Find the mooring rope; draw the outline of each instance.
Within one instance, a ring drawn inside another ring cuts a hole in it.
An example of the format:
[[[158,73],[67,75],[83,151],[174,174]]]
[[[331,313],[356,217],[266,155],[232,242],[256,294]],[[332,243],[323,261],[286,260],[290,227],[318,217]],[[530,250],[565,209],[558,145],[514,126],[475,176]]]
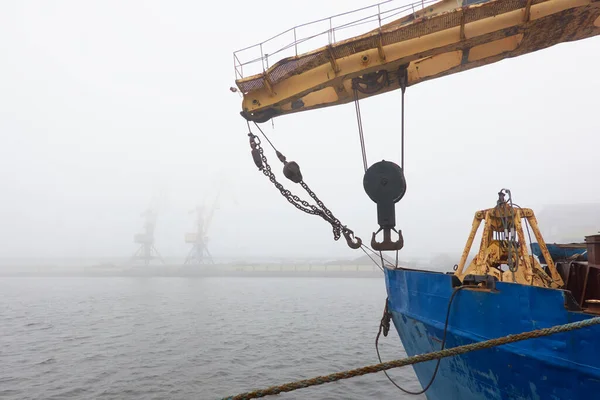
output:
[[[529,339],[542,337],[564,332],[580,329],[600,324],[600,317],[595,317],[581,321],[512,335],[442,350],[409,357],[403,359],[391,361],[327,375],[293,382],[223,398],[220,400],[248,400],[267,396],[337,381],[414,364],[458,355],[474,351],[485,349]]]

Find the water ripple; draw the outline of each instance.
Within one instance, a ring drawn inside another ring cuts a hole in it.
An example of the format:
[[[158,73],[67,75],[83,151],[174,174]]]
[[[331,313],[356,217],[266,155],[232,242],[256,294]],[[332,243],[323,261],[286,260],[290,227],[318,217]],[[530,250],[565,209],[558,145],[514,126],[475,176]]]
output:
[[[297,278],[151,278],[0,278],[0,303],[6,306],[0,315],[0,385],[0,398],[8,400],[17,399],[216,399],[237,393],[361,366],[377,362],[373,344],[385,298],[384,280],[373,279]],[[330,399],[416,399],[397,391],[381,373],[279,395],[281,400]],[[397,336],[392,334],[380,344],[385,359],[399,358],[404,355]],[[407,368],[392,372],[409,389],[418,389],[412,369]]]

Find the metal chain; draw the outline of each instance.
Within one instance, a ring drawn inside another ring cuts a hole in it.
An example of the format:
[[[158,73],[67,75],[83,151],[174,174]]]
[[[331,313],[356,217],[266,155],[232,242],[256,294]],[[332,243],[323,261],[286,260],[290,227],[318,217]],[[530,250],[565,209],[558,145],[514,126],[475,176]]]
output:
[[[313,205],[295,195],[278,182],[266,157],[259,138],[250,132],[251,142],[252,147],[258,152],[262,165],[258,167],[264,175],[270,180],[288,202],[292,204],[298,209],[310,215],[318,215],[326,221],[332,226],[332,230],[335,241],[339,240],[342,234],[343,234],[351,248],[359,248],[363,242],[360,239],[354,236],[354,232],[341,223],[308,186],[303,180],[298,182],[301,186],[319,206]]]
[[[300,184],[310,196],[317,204],[320,209],[319,212],[326,214],[321,216],[325,219],[332,224],[334,235],[335,240],[338,240],[342,232],[351,233],[353,232],[341,224],[341,223],[333,214],[316,195],[308,186],[304,181],[301,181]],[[316,209],[316,207],[312,206],[313,207]]]
[[[263,148],[257,142],[257,148],[260,154],[262,160],[264,164],[264,168],[262,169],[262,173],[269,178],[269,179],[285,198],[292,204],[297,208],[309,214],[316,215],[323,214],[320,211],[315,209],[317,208],[306,201],[301,199],[296,195],[295,195],[289,190],[284,188],[277,180],[270,166],[267,161]]]

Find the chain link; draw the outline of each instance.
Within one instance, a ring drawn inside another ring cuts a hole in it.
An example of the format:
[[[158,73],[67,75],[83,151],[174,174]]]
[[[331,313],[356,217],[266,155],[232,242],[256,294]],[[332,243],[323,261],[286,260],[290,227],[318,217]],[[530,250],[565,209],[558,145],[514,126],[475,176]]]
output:
[[[311,204],[294,194],[279,183],[270,166],[265,155],[259,138],[250,132],[251,145],[259,154],[262,165],[258,167],[264,175],[268,178],[279,191],[286,200],[300,210],[308,214],[320,216],[332,226],[332,230],[335,241],[339,240],[343,233],[350,247],[354,248],[358,248],[362,243],[359,238],[354,238],[354,232],[342,224],[307,185],[302,179],[299,183],[301,186],[317,204],[317,206]]]

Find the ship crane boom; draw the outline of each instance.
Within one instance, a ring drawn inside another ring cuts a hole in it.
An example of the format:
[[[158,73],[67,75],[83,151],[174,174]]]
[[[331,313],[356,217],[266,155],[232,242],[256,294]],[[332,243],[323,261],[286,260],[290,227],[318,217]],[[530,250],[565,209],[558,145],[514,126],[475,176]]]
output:
[[[421,0],[416,3],[394,7],[396,0],[388,1],[293,28],[268,40],[234,53],[236,84],[243,97],[241,114],[248,120],[261,123],[277,116],[341,104],[399,89],[398,71],[406,68],[408,72],[408,86],[537,51],[561,43],[589,38],[600,34],[600,0]],[[375,26],[373,30],[342,40],[336,40],[347,28],[371,21]],[[298,37],[300,31],[328,20],[330,28],[307,37]],[[353,91],[353,81],[375,76],[379,78],[367,90]],[[305,43],[312,43],[320,37],[325,38],[325,46],[300,54],[297,49]],[[333,21],[342,17],[347,21],[355,14],[357,21],[335,25]],[[276,43],[286,43],[268,54],[268,48]],[[269,64],[277,56],[279,61]]]

